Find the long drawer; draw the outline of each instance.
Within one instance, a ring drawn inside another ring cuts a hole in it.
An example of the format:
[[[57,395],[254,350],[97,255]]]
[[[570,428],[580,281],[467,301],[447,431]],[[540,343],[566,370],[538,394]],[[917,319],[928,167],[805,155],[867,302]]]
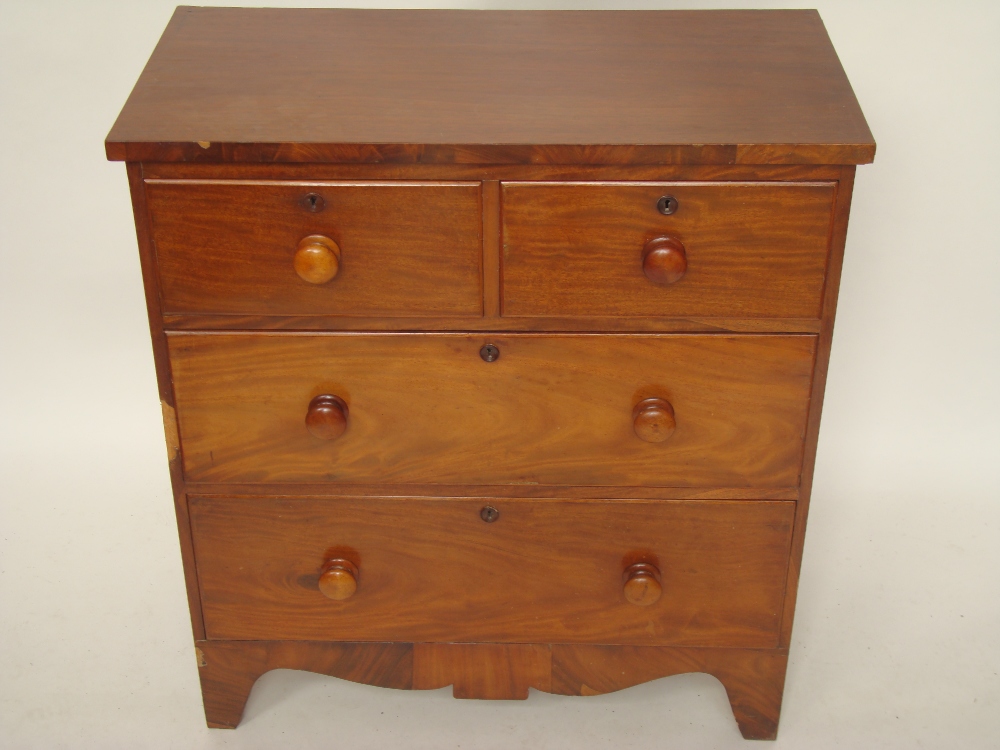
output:
[[[273,498],[201,496],[189,499],[206,630],[209,638],[375,641],[570,642],[771,648],[776,646],[795,504],[787,501],[655,501],[487,500],[406,498]],[[330,559],[345,560],[354,582],[345,599],[328,599],[319,583]],[[629,600],[625,582],[638,565],[655,577],[659,598],[646,596],[641,605]]]
[[[347,334],[175,333],[168,336],[186,478],[198,482],[360,482],[646,486],[791,487],[798,485],[816,337],[804,335],[585,335]]]

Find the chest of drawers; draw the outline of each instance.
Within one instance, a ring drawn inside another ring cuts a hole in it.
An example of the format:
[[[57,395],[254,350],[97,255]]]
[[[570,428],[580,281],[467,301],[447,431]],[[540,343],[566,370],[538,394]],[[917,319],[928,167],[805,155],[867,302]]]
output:
[[[529,688],[584,697],[683,672],[705,671],[723,682],[744,737],[773,738],[777,729],[855,165],[872,161],[875,144],[817,14],[811,11],[608,12],[363,11],[178,8],[107,140],[108,158],[127,162],[204,706],[210,726],[235,727],[256,677],[275,668],[304,669],[389,688],[452,688],[459,698],[526,698]]]

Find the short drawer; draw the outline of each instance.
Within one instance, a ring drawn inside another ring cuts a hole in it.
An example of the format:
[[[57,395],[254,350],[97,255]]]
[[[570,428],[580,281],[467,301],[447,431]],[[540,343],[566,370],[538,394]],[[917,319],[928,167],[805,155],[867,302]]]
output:
[[[479,183],[320,183],[154,180],[145,182],[165,314],[318,315],[402,317],[411,316],[478,316],[482,314],[482,227]]]
[[[634,486],[794,487],[798,485],[815,343],[811,335],[738,335],[418,334],[172,333],[168,339],[186,478],[203,482],[383,482],[433,484],[521,484]]]
[[[560,642],[772,648],[777,645],[795,503],[786,501],[616,501],[526,500],[191,497],[190,510],[206,630],[209,638],[374,641]],[[320,575],[332,566],[336,571],[334,594],[348,598],[330,599],[321,590]],[[636,569],[646,576],[641,605],[634,603]],[[495,516],[483,514],[484,505],[493,508]]]
[[[503,187],[503,316],[605,317],[748,318],[816,319],[820,316],[835,187],[832,183],[504,183]]]

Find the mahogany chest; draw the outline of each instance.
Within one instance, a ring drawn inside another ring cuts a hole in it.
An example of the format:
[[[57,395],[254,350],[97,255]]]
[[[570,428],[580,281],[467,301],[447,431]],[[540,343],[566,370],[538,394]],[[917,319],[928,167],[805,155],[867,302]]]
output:
[[[778,723],[855,166],[873,160],[875,144],[818,15],[812,11],[509,12],[226,9],[181,7],[177,10],[106,141],[107,158],[127,162],[198,664],[209,726],[235,727],[256,677],[274,668],[304,669],[383,687],[429,689],[452,685],[456,698],[526,698],[530,689],[587,697],[681,672],[708,672],[723,682],[744,737],[774,738]]]

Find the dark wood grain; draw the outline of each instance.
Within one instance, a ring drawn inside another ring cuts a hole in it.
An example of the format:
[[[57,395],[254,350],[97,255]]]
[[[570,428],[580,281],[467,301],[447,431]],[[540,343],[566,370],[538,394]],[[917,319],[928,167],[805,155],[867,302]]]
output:
[[[357,682],[383,687],[409,689],[413,681],[413,650],[411,644],[251,641],[233,642],[200,640],[195,643],[206,718],[209,726],[215,728],[234,728],[239,724],[246,701],[255,682],[263,674],[274,669],[291,669],[306,670]]]
[[[451,685],[454,698],[463,699],[527,699],[529,687],[551,693],[551,648],[546,644],[476,644],[454,643],[418,643],[413,645],[413,689],[437,689]]]
[[[170,350],[187,479],[220,482],[353,482],[792,487],[797,486],[815,340],[812,336],[632,335],[627,336],[404,334],[169,334]],[[350,406],[350,429],[333,442],[313,438],[302,420],[311,399],[324,392],[338,395]],[[634,433],[634,406],[650,397],[666,398],[673,407],[677,427],[667,443],[646,443]],[[499,360],[486,364],[478,352],[488,342],[500,348]]]
[[[816,11],[632,11],[628,12],[296,10],[181,7],[177,10],[106,141],[109,158],[149,161],[210,161],[566,163],[858,163],[872,161],[875,143]]]
[[[144,165],[144,175],[150,179],[330,181],[429,180],[460,181],[520,181],[533,180],[556,181],[684,181],[837,181],[841,175],[840,167],[835,165],[691,164],[619,165],[561,165],[541,164],[519,165],[489,164],[415,164],[266,163],[218,163],[150,162]]]
[[[351,316],[454,315],[482,315],[481,231],[480,186],[476,183],[261,183],[148,181],[146,185],[165,313],[294,314],[330,314]],[[340,250],[339,273],[326,284],[306,283],[296,272],[295,255],[302,238],[321,234],[335,241]],[[325,200],[324,210],[314,213],[299,205],[302,197],[313,192]]]
[[[508,316],[611,316],[819,318],[836,183],[637,183],[507,183],[502,184],[503,216],[503,315]],[[648,240],[667,235],[683,244],[686,254],[686,273],[672,284],[653,283],[644,272],[643,256]],[[664,193],[675,196],[680,204],[675,214],[664,216],[657,209],[657,202]]]
[[[227,497],[190,497],[206,630],[212,639],[264,639],[492,642],[582,642],[775,648],[795,503],[776,501],[636,501],[607,503],[497,498],[487,501],[500,512],[498,520],[486,524],[479,515],[485,501],[474,499],[371,498],[344,499]],[[343,602],[332,602],[319,591],[318,578],[331,547],[351,548],[359,571],[357,593]],[[636,556],[657,559],[664,595],[652,607],[630,605],[623,592],[623,571]]]

